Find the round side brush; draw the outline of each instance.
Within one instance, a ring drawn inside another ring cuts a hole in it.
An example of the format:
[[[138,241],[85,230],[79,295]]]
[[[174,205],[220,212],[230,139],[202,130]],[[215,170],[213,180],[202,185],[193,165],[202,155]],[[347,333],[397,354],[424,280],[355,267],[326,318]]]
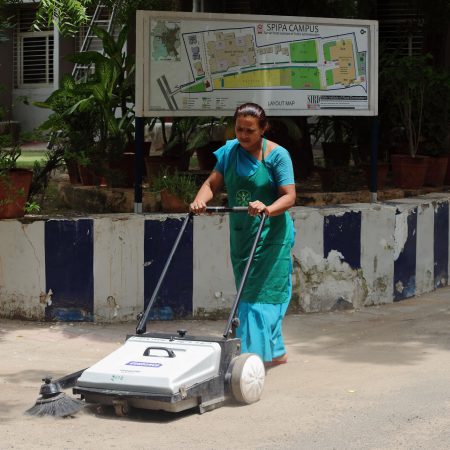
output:
[[[39,394],[41,395],[37,400],[34,406],[26,411],[25,414],[36,416],[48,416],[65,417],[74,415],[83,407],[84,403],[80,400],[69,397],[63,392],[59,382],[52,382],[52,377],[46,377],[41,380],[45,382],[41,386]]]

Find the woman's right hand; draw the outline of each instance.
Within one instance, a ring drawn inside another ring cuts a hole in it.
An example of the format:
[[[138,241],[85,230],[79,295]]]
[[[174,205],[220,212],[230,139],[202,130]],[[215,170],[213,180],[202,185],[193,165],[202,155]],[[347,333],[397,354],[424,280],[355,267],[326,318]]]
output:
[[[191,212],[195,214],[201,214],[205,212],[206,210],[206,203],[200,200],[194,200],[189,206],[190,212]]]

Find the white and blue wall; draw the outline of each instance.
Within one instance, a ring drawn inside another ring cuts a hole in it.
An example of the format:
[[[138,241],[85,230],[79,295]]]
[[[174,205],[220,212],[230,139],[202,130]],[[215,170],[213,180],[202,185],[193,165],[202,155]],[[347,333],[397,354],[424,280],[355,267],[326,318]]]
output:
[[[113,214],[69,219],[30,218],[0,221],[0,317],[98,322],[133,321],[149,301],[164,264],[183,221],[184,215],[156,215]],[[450,194],[431,194],[421,197],[396,200],[375,204],[356,204],[317,208],[297,207],[291,210],[295,225],[293,301],[305,312],[326,311],[345,308],[355,308],[398,301],[448,285],[449,261],[449,208]],[[228,215],[198,216],[189,224],[167,275],[151,317],[157,319],[218,316],[228,313],[236,292],[229,255]]]

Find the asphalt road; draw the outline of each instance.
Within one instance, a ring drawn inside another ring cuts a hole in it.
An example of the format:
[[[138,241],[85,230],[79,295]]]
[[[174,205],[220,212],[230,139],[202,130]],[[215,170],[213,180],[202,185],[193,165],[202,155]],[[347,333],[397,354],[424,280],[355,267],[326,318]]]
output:
[[[55,324],[0,320],[0,449],[218,449],[450,449],[450,288],[444,288],[427,295],[395,304],[369,308],[359,311],[287,316],[284,328],[290,363],[268,370],[262,399],[254,405],[240,406],[231,403],[202,415],[190,411],[177,414],[143,411],[121,418],[108,409],[100,411],[94,406],[86,407],[73,418],[63,419],[29,417],[23,414],[36,400],[43,375],[50,374],[56,377],[87,367],[121,345],[126,334],[134,332],[134,324],[107,325],[59,323]],[[225,322],[188,321],[153,323],[153,330],[172,331],[184,327],[192,334],[221,334]]]

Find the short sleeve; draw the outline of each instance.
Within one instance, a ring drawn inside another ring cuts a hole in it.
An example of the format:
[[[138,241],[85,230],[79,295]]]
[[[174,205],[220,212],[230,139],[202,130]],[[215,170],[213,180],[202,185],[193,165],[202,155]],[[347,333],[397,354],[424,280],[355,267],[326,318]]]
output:
[[[214,152],[214,154],[216,157],[217,161],[215,165],[214,169],[223,175],[224,175],[225,169],[225,160],[224,162],[225,156],[226,146],[223,146]]]
[[[284,147],[278,146],[267,156],[266,162],[270,168],[274,179],[273,180],[276,186],[283,186],[293,184],[295,184],[292,162],[288,151]]]
[[[224,146],[221,147],[213,153],[217,159],[216,166],[215,164],[214,170],[224,175],[229,162],[230,154],[232,147],[236,144],[237,140],[236,139],[230,140],[226,142]]]

